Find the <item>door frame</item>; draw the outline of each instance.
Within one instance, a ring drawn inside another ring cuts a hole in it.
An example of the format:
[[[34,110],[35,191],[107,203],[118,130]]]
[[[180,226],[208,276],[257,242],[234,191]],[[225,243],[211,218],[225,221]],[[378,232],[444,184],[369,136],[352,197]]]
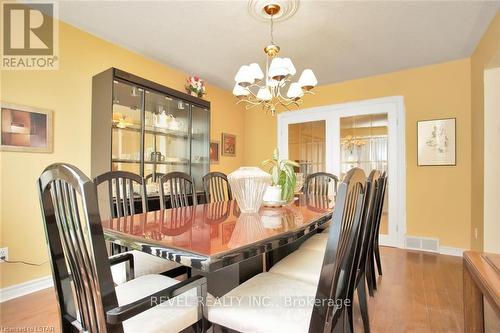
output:
[[[325,171],[339,175],[340,164],[335,165],[334,160],[326,156],[338,156],[340,161],[340,118],[359,115],[387,113],[389,124],[389,161],[388,165],[389,209],[390,222],[388,235],[379,235],[379,241],[381,245],[393,246],[403,248],[406,231],[406,163],[405,140],[405,111],[403,95],[387,97],[329,105],[293,111],[278,113],[277,120],[278,146],[282,158],[288,158],[288,125],[291,124],[324,120],[326,130],[325,137]]]

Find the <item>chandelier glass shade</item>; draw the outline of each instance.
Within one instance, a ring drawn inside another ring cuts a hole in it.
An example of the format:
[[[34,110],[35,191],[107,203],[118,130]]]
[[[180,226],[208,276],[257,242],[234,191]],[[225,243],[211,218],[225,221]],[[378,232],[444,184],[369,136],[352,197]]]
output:
[[[285,109],[290,110],[290,106],[294,106],[298,107],[302,102],[302,97],[306,94],[313,94],[312,90],[317,84],[317,79],[311,69],[304,69],[297,82],[292,82],[292,78],[298,73],[291,59],[278,57],[280,47],[273,42],[273,16],[280,11],[279,5],[271,4],[263,8],[270,17],[271,25],[271,44],[264,48],[266,55],[266,62],[265,73],[258,63],[254,63],[241,66],[235,76],[235,85],[233,89],[233,95],[239,98],[238,103],[246,103],[246,110],[260,105],[266,111],[274,115],[277,107],[281,106]]]

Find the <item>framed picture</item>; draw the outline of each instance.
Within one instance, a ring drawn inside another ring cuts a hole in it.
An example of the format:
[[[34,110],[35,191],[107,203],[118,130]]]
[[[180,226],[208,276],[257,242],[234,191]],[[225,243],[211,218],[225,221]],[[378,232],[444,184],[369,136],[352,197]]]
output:
[[[449,118],[447,119],[441,119],[418,121],[417,126],[418,161],[418,166],[452,166],[456,165],[456,118]]]
[[[53,146],[53,132],[52,111],[26,106],[10,104],[1,102],[1,115],[1,122],[0,150],[5,151],[32,152],[36,152],[45,153],[52,152]]]
[[[220,142],[218,141],[211,141],[210,144],[210,149],[209,153],[210,157],[210,163],[213,164],[218,164],[219,162],[219,150]]]
[[[232,156],[232,157],[236,156],[236,136],[231,134],[223,133],[222,134],[222,155],[225,156]]]

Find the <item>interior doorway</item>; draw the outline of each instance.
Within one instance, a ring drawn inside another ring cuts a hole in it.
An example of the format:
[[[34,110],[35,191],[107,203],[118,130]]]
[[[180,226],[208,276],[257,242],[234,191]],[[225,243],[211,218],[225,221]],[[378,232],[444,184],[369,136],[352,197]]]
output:
[[[297,161],[304,176],[311,173],[322,171],[333,173],[341,179],[353,166],[363,169],[367,176],[373,168],[387,173],[389,181],[384,202],[384,207],[380,230],[380,243],[384,245],[403,247],[405,231],[405,138],[403,98],[398,96],[343,104],[333,105],[297,111],[285,112],[278,115],[278,146],[283,157]]]

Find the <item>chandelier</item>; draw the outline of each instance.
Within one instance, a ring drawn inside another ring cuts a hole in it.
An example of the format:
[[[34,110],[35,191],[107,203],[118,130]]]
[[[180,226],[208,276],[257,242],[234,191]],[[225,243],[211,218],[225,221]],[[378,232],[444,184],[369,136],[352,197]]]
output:
[[[346,149],[352,154],[354,149],[355,148],[359,148],[367,144],[365,140],[354,137],[348,134],[345,138],[341,139],[341,145]]]
[[[272,3],[267,5],[263,8],[264,12],[270,17],[270,31],[271,43],[263,49],[266,55],[266,69],[264,73],[258,63],[254,63],[241,66],[234,78],[236,83],[233,89],[233,94],[240,99],[237,103],[246,103],[246,110],[260,105],[265,111],[275,115],[276,109],[280,105],[289,111],[291,106],[298,107],[303,102],[302,97],[306,94],[313,94],[312,90],[317,84],[317,79],[311,69],[304,69],[301,74],[297,82],[292,82],[292,78],[296,73],[296,69],[290,58],[282,58],[277,56],[280,51],[280,47],[274,43],[273,28],[273,17],[280,12],[281,8],[279,4]]]

